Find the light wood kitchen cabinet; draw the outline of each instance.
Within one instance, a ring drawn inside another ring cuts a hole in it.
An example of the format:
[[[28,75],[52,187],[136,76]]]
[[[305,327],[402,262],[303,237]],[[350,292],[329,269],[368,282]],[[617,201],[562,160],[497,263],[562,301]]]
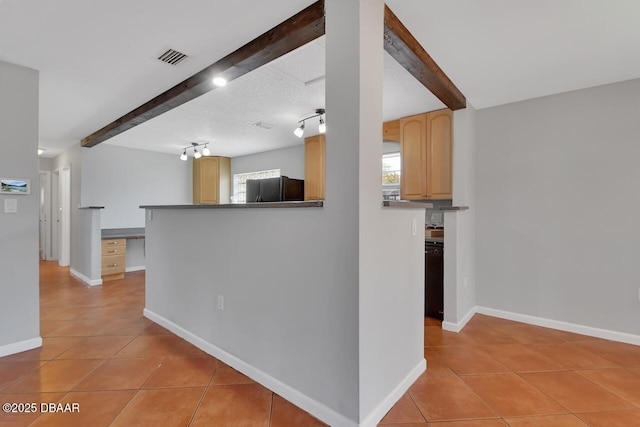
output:
[[[231,176],[230,159],[226,157],[212,156],[204,156],[199,159],[193,159],[193,204],[225,204],[230,203],[231,183]]]
[[[400,119],[396,120],[390,121],[383,123],[383,141],[389,141],[400,142]]]
[[[102,251],[101,258],[101,272],[102,280],[105,281],[119,279],[123,279],[125,274],[126,264],[126,239],[106,239],[101,242]]]
[[[408,200],[419,200],[452,199],[452,110],[444,109],[400,119],[400,133],[402,168],[401,173],[401,198]]]
[[[305,168],[304,191],[305,200],[323,200],[325,197],[325,135],[321,134],[316,136],[305,138]]]

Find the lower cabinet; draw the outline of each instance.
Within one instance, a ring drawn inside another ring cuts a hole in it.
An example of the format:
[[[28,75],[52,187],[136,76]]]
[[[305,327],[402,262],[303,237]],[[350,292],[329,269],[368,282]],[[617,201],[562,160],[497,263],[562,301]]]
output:
[[[106,239],[102,241],[101,272],[102,280],[105,281],[119,279],[123,279],[124,277],[126,266],[126,239]]]

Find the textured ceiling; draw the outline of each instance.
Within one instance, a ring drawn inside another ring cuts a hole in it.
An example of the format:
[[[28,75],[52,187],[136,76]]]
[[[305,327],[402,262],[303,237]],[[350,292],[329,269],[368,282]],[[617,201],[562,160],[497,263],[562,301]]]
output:
[[[325,107],[324,94],[325,90],[324,73],[325,56],[324,41],[322,37],[252,72],[232,81],[225,87],[216,89],[164,114],[108,140],[107,144],[178,154],[182,148],[193,142],[212,142],[209,146],[213,154],[232,157],[301,144],[303,140],[294,136],[293,132],[299,120],[312,114],[316,109]],[[440,102],[391,57],[385,54],[384,81],[384,119],[388,120],[445,107]],[[318,118],[306,122],[305,136],[317,134]],[[268,123],[271,129],[252,126],[258,122]]]

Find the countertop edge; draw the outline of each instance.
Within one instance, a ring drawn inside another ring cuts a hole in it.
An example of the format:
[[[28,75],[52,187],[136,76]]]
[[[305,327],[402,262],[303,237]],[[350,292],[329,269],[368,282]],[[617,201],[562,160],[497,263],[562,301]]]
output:
[[[422,209],[433,208],[433,204],[429,203],[425,203],[406,201],[401,201],[385,200],[381,203],[383,207],[398,208]]]
[[[80,207],[77,209],[84,209],[82,210],[93,209],[103,209],[106,207],[102,206],[87,206],[85,207]]]
[[[462,211],[467,210],[470,208],[467,206],[447,206],[443,207],[440,207],[439,210],[442,211]]]
[[[273,208],[310,208],[323,207],[325,201],[319,200],[317,201],[300,201],[278,202],[263,202],[255,203],[233,204],[202,204],[180,205],[141,205],[140,209],[250,209]]]
[[[101,239],[120,239],[125,238],[136,239],[145,238],[145,227],[133,227],[131,228],[105,229],[101,229]]]

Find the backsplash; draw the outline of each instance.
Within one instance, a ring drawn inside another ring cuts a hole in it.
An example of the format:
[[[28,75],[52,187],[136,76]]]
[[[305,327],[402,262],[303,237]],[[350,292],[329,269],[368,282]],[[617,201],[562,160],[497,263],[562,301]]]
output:
[[[433,200],[427,202],[433,204],[433,208],[426,209],[425,214],[425,225],[435,225],[442,226],[444,222],[444,212],[439,210],[440,207],[452,206],[452,200]]]

